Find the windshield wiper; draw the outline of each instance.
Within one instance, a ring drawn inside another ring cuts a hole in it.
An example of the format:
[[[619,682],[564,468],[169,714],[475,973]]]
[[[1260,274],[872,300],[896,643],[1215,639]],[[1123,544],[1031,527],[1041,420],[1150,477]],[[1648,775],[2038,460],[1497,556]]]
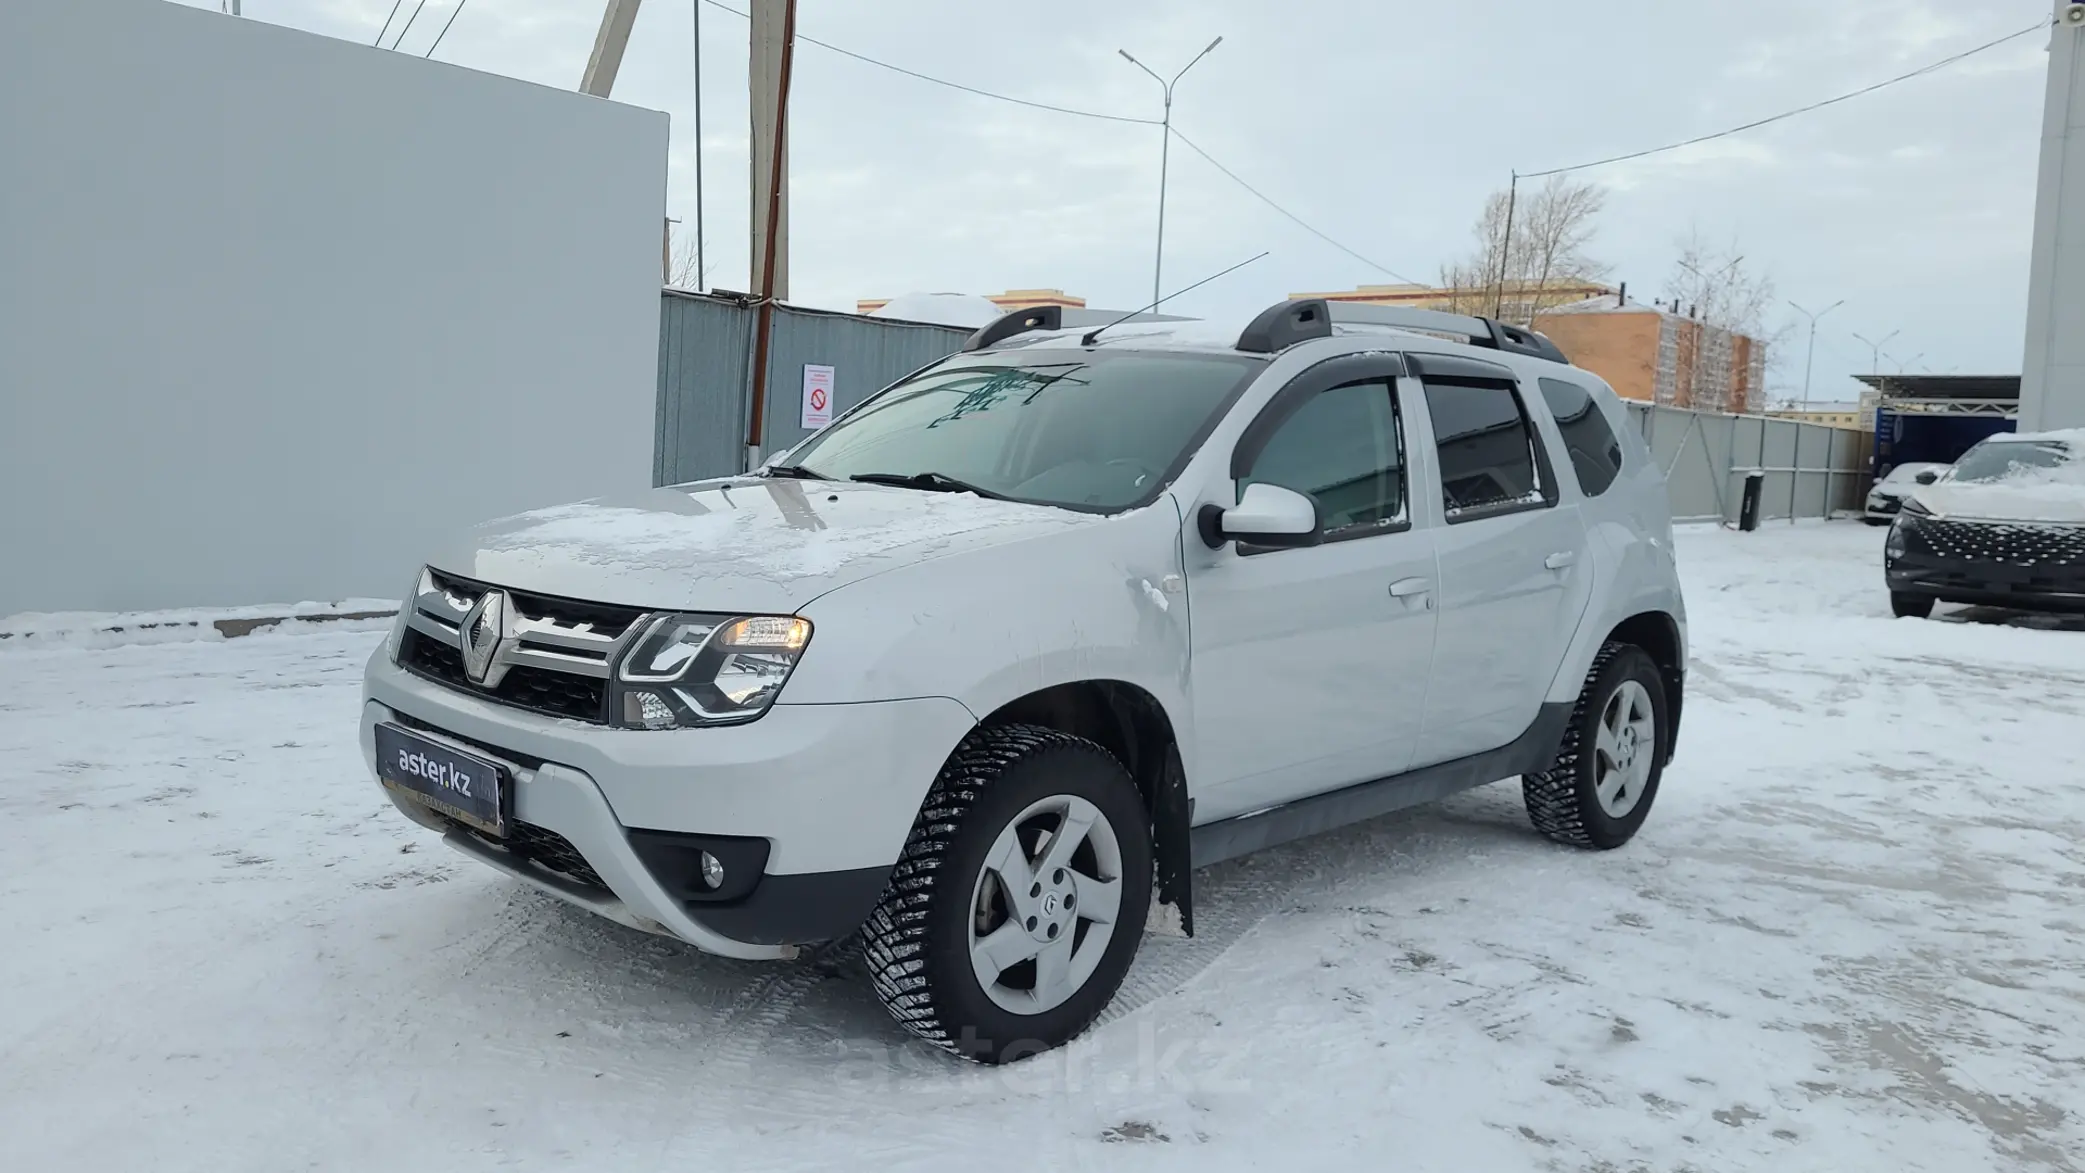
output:
[[[926,471],[912,474],[886,473],[868,473],[851,476],[849,480],[857,482],[892,485],[936,492],[966,492],[991,500],[1011,500],[1008,496],[938,472]]]
[[[823,480],[830,479],[802,465],[781,465],[767,468],[761,471],[759,475],[770,478]]]

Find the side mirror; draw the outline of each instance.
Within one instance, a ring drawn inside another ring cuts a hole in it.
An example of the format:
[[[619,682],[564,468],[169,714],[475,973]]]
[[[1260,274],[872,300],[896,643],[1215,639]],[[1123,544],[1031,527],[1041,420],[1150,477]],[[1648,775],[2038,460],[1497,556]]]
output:
[[[1931,485],[1937,483],[1940,478],[1939,472],[1934,470],[1926,470],[1916,474],[1914,479],[1918,485]]]
[[[1318,545],[1324,538],[1315,500],[1303,494],[1271,483],[1256,483],[1247,487],[1237,506],[1227,509],[1214,504],[1204,504],[1196,517],[1204,543],[1214,550],[1233,540],[1270,548],[1297,548]]]

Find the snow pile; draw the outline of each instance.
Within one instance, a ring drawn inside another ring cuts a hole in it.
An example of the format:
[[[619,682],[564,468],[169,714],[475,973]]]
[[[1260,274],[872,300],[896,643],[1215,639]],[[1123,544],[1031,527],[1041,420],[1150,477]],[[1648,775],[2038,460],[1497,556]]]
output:
[[[0,618],[0,652],[11,648],[64,646],[85,647],[223,640],[263,630],[309,629],[322,623],[336,630],[385,629],[400,604],[395,600],[359,598],[333,602],[314,602],[128,612],[24,612]]]
[[[972,294],[914,292],[895,298],[867,316],[974,329],[989,324],[1007,312],[987,298]]]

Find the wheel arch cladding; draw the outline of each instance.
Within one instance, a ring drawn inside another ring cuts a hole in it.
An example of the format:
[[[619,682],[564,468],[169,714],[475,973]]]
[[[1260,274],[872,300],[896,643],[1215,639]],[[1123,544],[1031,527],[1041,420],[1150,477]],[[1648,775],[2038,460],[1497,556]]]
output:
[[[1174,905],[1181,917],[1183,931],[1192,936],[1192,861],[1189,840],[1191,808],[1174,725],[1162,702],[1141,686],[1119,680],[1093,679],[1060,683],[1011,700],[983,718],[979,726],[1026,725],[1054,729],[1091,740],[1116,757],[1133,779],[1149,816],[1160,903]]]
[[[1607,642],[1629,644],[1642,648],[1657,666],[1665,689],[1665,698],[1670,727],[1667,731],[1664,761],[1670,764],[1675,754],[1683,708],[1685,669],[1678,623],[1669,613],[1653,611],[1637,614],[1619,623],[1607,637]]]

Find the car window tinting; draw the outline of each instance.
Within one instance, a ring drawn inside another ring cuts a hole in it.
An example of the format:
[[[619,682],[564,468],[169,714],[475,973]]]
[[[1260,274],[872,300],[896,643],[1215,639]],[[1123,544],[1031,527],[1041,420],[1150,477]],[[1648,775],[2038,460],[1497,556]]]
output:
[[[1621,446],[1605,414],[1589,391],[1578,384],[1551,378],[1541,378],[1538,383],[1544,399],[1559,427],[1581,489],[1587,497],[1596,497],[1605,492],[1619,475],[1623,458]]]
[[[1535,505],[1545,501],[1533,455],[1534,438],[1513,389],[1500,384],[1447,384],[1429,381],[1424,386],[1439,456],[1445,508],[1451,521],[1468,512],[1514,505]]]
[[[790,453],[789,463],[836,481],[866,474],[910,477],[932,472],[1022,501],[1104,510],[1127,508],[1153,497],[1209,421],[1264,364],[1256,360],[1215,356],[1051,350],[989,355],[959,355],[886,392]]]
[[[1384,379],[1331,388],[1308,399],[1272,434],[1238,487],[1241,494],[1250,483],[1270,483],[1305,494],[1316,500],[1321,521],[1327,533],[1401,520],[1404,515],[1404,464],[1391,387]]]

